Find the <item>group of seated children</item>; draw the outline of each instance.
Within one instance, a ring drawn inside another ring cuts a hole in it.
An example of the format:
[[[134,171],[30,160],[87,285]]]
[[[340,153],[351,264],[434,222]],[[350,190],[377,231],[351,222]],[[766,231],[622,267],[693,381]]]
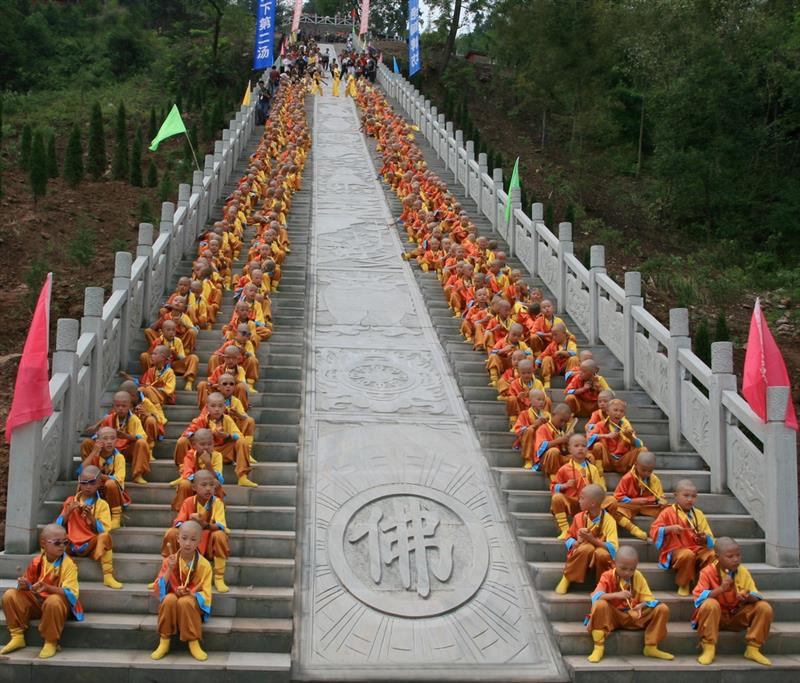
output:
[[[200,412],[177,441],[173,458],[178,471],[172,508],[177,513],[160,546],[163,561],[151,588],[159,603],[157,630],[161,641],[151,657],[157,660],[169,653],[171,637],[177,633],[197,661],[208,659],[201,646],[202,624],[211,615],[212,588],[221,594],[229,591],[225,578],[230,533],[225,516],[223,462],[234,463],[238,486],[257,487],[250,478],[255,421],[246,413],[259,371],[255,350],[271,333],[269,293],[277,289],[281,263],[289,248],[286,220],[292,193],[297,190],[310,141],[300,85],[288,85],[278,91],[261,140],[244,177],[225,203],[222,220],[201,241],[191,278],[181,278],[153,324],[144,331],[150,348],[141,357],[142,374],[137,380],[125,373],[109,412],[87,430],[91,436],[82,441],[77,493],[67,498],[57,519],[41,531],[41,549],[15,587],[3,593],[2,603],[11,639],[2,649],[3,655],[25,647],[25,633],[30,619],[41,619],[39,629],[45,643],[38,656],[47,659],[55,654],[68,613],[82,620],[77,566],[71,557],[88,557],[101,564],[104,585],[115,590],[124,587],[114,576],[112,533],[122,525],[124,508],[132,502],[125,483],[129,467],[133,484],[146,485],[155,446],[164,437],[166,422],[165,408],[176,402],[176,374],[183,377],[185,391],[197,391]],[[199,329],[213,329],[224,289],[235,289],[237,301],[231,322],[223,327],[224,342],[209,361],[208,379],[196,384],[199,361],[194,352]],[[257,228],[242,277],[234,284],[232,268],[241,250],[247,224]]]

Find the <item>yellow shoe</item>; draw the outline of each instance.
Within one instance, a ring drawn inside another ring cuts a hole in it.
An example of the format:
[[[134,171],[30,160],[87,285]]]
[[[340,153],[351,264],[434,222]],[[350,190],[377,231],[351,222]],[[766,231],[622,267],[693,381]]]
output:
[[[646,533],[641,529],[637,526],[633,525],[627,530],[631,533],[631,535],[638,539],[646,541],[648,537]]]
[[[671,654],[664,651],[659,650],[657,646],[651,645],[646,645],[643,650],[644,656],[665,660],[674,660],[674,655]]]
[[[208,656],[206,652],[202,649],[198,640],[194,640],[188,642],[189,651],[194,658],[199,661],[203,661],[207,660]]]
[[[224,575],[227,562],[226,558],[215,557],[213,561],[214,567],[214,585],[217,592],[222,593],[226,593],[230,590],[224,580]]]
[[[44,659],[51,658],[56,654],[59,648],[57,643],[55,642],[46,641],[39,653],[37,658]]]
[[[239,486],[250,487],[256,487],[259,485],[250,480],[247,476],[248,475],[244,475],[239,478],[237,483]]]
[[[569,588],[570,584],[569,580],[563,575],[558,585],[556,586],[555,591],[556,594],[562,595],[566,594]]]
[[[248,393],[253,394],[259,393],[258,392],[252,385],[248,385]]]
[[[122,511],[121,507],[111,508],[111,530],[117,529],[121,527],[122,515]]]
[[[256,464],[259,462],[251,455],[248,456],[250,464]]]
[[[227,585],[224,580],[224,577],[218,576],[214,576],[214,587],[216,592],[221,593],[226,593],[230,591],[229,587]]]
[[[170,638],[161,638],[158,647],[151,654],[151,659],[155,660],[159,660],[169,653],[170,649]]]
[[[110,588],[115,589],[119,589],[123,588],[123,584],[117,580],[115,578],[112,573],[108,573],[103,575],[103,581],[104,585]]]
[[[702,643],[702,651],[701,655],[697,659],[698,663],[702,665],[708,665],[712,664],[715,658],[715,644],[708,644]]]
[[[748,659],[764,666],[772,666],[772,661],[761,653],[759,647],[752,645],[748,645],[744,653],[744,657]]]
[[[188,379],[185,383],[184,388],[185,391],[192,391],[193,389],[193,381]]]
[[[526,470],[531,470],[533,466],[532,462],[525,462],[523,465],[523,469]]]
[[[169,482],[169,484],[170,486],[175,487],[181,482],[182,478],[183,477],[179,477]]]
[[[557,536],[557,540],[564,540],[569,536],[569,532],[568,530],[564,530]]]
[[[142,485],[146,485],[148,482],[140,475],[138,476],[133,478],[133,483],[141,484]]]
[[[604,651],[605,631],[598,629],[592,629],[591,634],[594,644],[593,652],[587,658],[589,662],[594,663],[601,661],[604,655]]]
[[[0,654],[8,654],[22,648],[26,647],[26,643],[23,629],[14,629],[10,630],[11,638],[7,644],[0,650]]]
[[[690,595],[690,587],[691,586],[688,585],[684,586],[679,586],[677,590],[677,593],[679,596],[686,597]]]

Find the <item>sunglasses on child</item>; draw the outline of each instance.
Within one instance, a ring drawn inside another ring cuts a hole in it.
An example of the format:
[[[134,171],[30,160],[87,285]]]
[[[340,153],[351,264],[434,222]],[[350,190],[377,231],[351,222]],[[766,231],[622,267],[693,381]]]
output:
[[[58,547],[66,546],[69,542],[68,539],[45,539],[45,543]]]
[[[95,478],[86,480],[79,480],[79,485],[92,485],[96,483],[97,483],[98,479],[96,476]]]

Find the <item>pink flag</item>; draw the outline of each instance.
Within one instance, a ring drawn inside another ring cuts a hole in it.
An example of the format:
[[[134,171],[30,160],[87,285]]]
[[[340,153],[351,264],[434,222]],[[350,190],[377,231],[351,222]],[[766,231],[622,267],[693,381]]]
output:
[[[370,0],[362,0],[361,12],[360,25],[359,35],[365,34],[368,30],[368,26],[370,6]]]
[[[303,0],[295,0],[294,10],[291,31],[292,33],[296,33],[299,31],[300,19],[302,12],[302,4]]]
[[[784,361],[761,310],[760,299],[757,298],[755,304],[749,331],[743,376],[742,393],[752,409],[766,423],[766,394],[768,386],[792,386]],[[790,391],[785,422],[787,427],[798,430],[798,423]]]
[[[49,273],[41,290],[24,347],[17,374],[11,408],[6,421],[5,432],[6,441],[10,443],[14,429],[33,421],[48,417],[53,411],[49,387],[49,367],[48,363],[50,300],[52,284],[52,273]]]

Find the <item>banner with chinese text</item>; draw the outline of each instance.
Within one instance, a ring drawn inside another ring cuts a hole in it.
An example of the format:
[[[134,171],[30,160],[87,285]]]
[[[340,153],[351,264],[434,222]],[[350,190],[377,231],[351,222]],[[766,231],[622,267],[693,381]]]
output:
[[[274,36],[276,8],[277,0],[259,0],[257,10],[257,20],[254,53],[253,66],[254,70],[266,69],[272,66],[274,61]]]
[[[418,0],[409,0],[409,78],[421,69],[421,56],[419,30],[419,4]]]

